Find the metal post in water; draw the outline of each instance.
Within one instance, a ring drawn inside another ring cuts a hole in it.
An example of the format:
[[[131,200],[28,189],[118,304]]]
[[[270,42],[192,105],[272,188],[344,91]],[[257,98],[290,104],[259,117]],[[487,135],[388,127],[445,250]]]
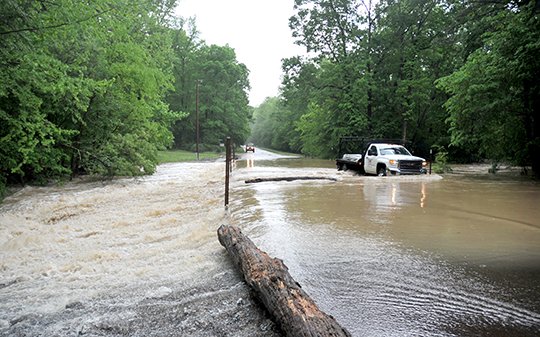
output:
[[[231,140],[231,159],[230,172],[234,171],[233,170],[233,166],[232,164],[233,162],[235,163],[236,158],[235,149],[236,145]]]
[[[235,161],[236,161],[236,155],[235,151],[236,145],[235,143],[232,143],[232,160]],[[231,171],[232,173],[233,166],[232,164],[231,167]]]
[[[200,129],[199,122],[199,86],[200,82],[198,79],[196,82],[196,152],[197,160],[199,160],[199,146],[200,136],[200,132],[199,127]]]
[[[226,153],[225,184],[225,206],[227,209],[229,202],[229,179],[231,163],[231,138],[227,136],[225,144],[226,149]]]

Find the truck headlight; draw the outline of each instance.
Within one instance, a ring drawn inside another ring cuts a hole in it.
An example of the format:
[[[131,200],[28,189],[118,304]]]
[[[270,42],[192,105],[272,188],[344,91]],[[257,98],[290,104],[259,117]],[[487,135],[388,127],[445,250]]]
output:
[[[396,160],[391,160],[393,159],[389,160],[389,165],[394,166],[398,163],[397,162]]]
[[[423,167],[426,167],[427,165],[427,161],[423,161],[422,164]]]

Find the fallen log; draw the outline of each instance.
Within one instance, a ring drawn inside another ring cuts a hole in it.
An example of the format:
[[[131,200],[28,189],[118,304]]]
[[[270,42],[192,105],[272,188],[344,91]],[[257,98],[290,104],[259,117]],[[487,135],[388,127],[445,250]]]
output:
[[[257,178],[253,179],[245,180],[245,183],[256,183],[265,182],[284,181],[288,181],[288,182],[296,180],[326,180],[337,181],[337,179],[335,178],[326,177],[308,176],[297,176],[295,177],[286,177],[264,178]]]
[[[338,337],[351,336],[347,330],[339,325],[333,317],[321,311],[315,303],[292,277],[282,260],[270,257],[267,253],[257,248],[253,242],[240,231],[237,227],[228,225],[221,225],[218,230],[219,241],[226,249],[236,264],[240,269],[246,281],[251,287],[274,319],[276,323],[288,337]]]

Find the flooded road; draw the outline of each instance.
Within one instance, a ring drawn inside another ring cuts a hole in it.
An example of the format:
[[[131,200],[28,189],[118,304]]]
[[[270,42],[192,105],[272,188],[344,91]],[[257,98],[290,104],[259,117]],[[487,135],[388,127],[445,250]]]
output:
[[[536,336],[540,334],[540,220],[540,187],[537,183],[513,178],[465,175],[394,177],[367,177],[336,171],[332,162],[311,161],[306,170],[305,161],[280,160],[271,162],[256,162],[236,171],[238,194],[232,217],[254,237],[257,244],[272,255],[284,259],[292,274],[326,311],[333,315],[356,336]],[[241,183],[244,178],[307,175],[336,177],[338,181],[262,183],[249,186]]]
[[[135,179],[121,179],[105,182],[78,182],[59,187],[27,187],[7,198],[0,208],[0,336],[226,336],[229,330],[238,336],[272,336],[268,321],[263,312],[255,307],[246,288],[217,240],[216,229],[228,221],[223,206],[223,189],[224,163],[182,163],[161,165],[154,176]]]
[[[27,187],[6,199],[0,209],[0,336],[280,336],[262,309],[261,311],[217,240],[216,230],[222,222],[238,225],[263,250],[284,260],[292,275],[326,312],[330,313],[355,336],[537,336],[540,330],[540,185],[526,180],[465,175],[404,177],[365,177],[337,171],[330,161],[280,158],[257,149],[255,154],[246,153],[233,170],[229,211],[223,209],[223,163],[189,163],[161,165],[154,176],[136,179],[121,179],[110,182],[78,182],[59,187]],[[338,181],[321,180],[246,184],[245,179],[293,176],[327,176]]]

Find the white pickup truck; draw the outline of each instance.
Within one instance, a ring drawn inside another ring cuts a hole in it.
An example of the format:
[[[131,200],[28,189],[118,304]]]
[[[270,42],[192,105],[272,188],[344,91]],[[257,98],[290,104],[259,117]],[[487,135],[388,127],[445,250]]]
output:
[[[384,143],[370,143],[364,153],[358,154],[345,154],[340,158],[336,159],[336,163],[338,170],[356,169],[362,173],[380,175],[378,176],[413,174],[422,174],[427,173],[426,168],[427,164],[426,160],[420,157],[413,156],[404,146],[396,144]]]

